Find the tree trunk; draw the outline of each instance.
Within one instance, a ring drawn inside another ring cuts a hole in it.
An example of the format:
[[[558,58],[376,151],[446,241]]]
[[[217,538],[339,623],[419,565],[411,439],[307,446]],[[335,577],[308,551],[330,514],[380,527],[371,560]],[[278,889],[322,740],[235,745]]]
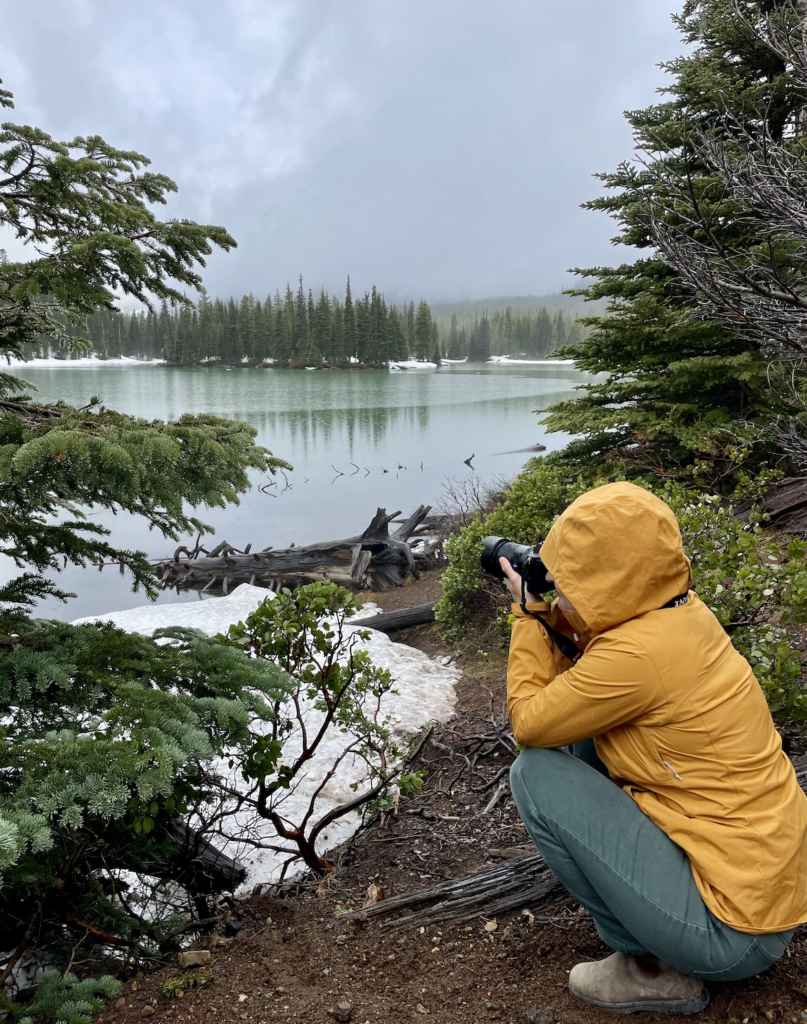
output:
[[[387,514],[385,509],[379,509],[369,525],[362,534],[349,538],[278,550],[269,548],[250,554],[250,546],[240,552],[225,542],[209,553],[199,546],[192,553],[183,547],[177,549],[173,559],[156,564],[156,571],[164,587],[226,594],[236,586],[245,583],[277,590],[323,579],[349,586],[380,591],[402,585],[410,574],[418,575],[417,557],[408,542],[431,509],[422,505],[390,536],[388,526],[399,513]],[[180,559],[182,551],[189,557]],[[202,551],[208,557],[198,557]]]
[[[382,613],[371,618],[360,621],[356,624],[387,633],[435,621],[434,609],[437,601],[403,609]]]

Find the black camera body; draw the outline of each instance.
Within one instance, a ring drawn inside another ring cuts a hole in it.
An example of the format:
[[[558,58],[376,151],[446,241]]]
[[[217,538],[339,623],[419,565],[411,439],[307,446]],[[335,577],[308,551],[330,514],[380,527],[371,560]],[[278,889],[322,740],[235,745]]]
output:
[[[526,590],[533,594],[542,594],[555,589],[554,584],[546,581],[547,568],[540,558],[536,548],[525,545],[520,545],[501,537],[489,536],[484,539],[480,563],[483,570],[489,575],[499,579],[504,579],[504,573],[499,563],[501,557],[506,558],[515,571],[521,575],[525,582]]]

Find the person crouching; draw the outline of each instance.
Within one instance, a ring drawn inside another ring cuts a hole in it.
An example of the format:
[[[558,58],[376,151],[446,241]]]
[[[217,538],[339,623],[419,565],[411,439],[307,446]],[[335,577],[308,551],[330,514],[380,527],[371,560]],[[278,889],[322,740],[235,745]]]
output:
[[[507,680],[508,708],[514,737],[523,748],[511,769],[511,788],[522,820],[549,867],[594,919],[600,938],[616,952],[600,962],[577,964],[568,976],[570,993],[589,1004],[618,1012],[695,1013],[709,1003],[704,981],[733,981],[757,974],[781,958],[797,926],[807,920],[807,801],[781,744],[758,681],[711,611],[690,588],[691,576],[676,518],[665,502],[635,484],[617,483],[596,488],[578,498],[554,524],[539,552],[558,597],[551,605],[523,591],[521,577],[504,558],[500,564],[515,598]],[[572,664],[552,640],[552,630],[574,641],[585,654]]]

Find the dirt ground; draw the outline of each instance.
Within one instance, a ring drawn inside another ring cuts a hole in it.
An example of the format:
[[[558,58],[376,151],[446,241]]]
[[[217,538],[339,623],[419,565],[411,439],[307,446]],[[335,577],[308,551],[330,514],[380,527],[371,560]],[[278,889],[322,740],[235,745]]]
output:
[[[472,736],[483,733],[504,706],[506,647],[489,631],[458,649],[442,642],[439,627],[430,624],[394,636],[433,655],[453,655],[465,675],[458,688],[457,718],[434,734],[439,746],[425,747],[421,764],[429,773],[421,794],[357,834],[339,853],[339,870],[323,882],[300,887],[284,899],[261,895],[233,903],[232,939],[212,934],[193,945],[211,951],[210,966],[182,972],[175,962],[126,982],[123,993],[96,1017],[98,1024],[124,1024],[150,1017],[167,1022],[265,1022],[277,1020],[323,1024],[349,1020],[357,1024],[393,1024],[430,1019],[435,1024],[480,1024],[487,1021],[553,1024],[594,1024],[614,1020],[612,1015],[578,1003],[567,993],[567,974],[575,963],[609,955],[586,914],[570,902],[552,907],[550,923],[534,923],[521,911],[491,922],[481,918],[467,924],[395,932],[388,921],[340,922],[343,913],[361,907],[369,886],[379,886],[387,897],[470,874],[505,858],[507,850],[530,845],[507,790],[486,813],[495,791],[490,782],[511,759],[500,748],[479,759],[470,775],[447,749],[473,749]],[[807,928],[800,930],[783,960],[765,973],[741,983],[711,986],[711,1006],[690,1020],[701,1022],[807,1022]],[[365,595],[389,611],[439,598],[438,574],[432,574],[409,586],[383,595]],[[163,993],[164,982],[184,976],[202,982],[171,999]],[[670,1019],[649,1012],[638,1018],[650,1022]]]

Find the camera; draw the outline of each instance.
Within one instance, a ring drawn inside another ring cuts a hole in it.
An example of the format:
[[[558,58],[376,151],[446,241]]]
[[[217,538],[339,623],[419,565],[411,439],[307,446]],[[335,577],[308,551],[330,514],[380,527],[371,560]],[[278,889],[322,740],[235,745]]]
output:
[[[540,558],[536,548],[518,544],[501,537],[489,536],[484,539],[480,563],[484,572],[498,579],[504,579],[504,573],[499,563],[501,557],[506,558],[515,571],[520,574],[525,581],[527,591],[534,594],[542,594],[555,589],[554,583],[547,582],[546,577],[548,570]]]

